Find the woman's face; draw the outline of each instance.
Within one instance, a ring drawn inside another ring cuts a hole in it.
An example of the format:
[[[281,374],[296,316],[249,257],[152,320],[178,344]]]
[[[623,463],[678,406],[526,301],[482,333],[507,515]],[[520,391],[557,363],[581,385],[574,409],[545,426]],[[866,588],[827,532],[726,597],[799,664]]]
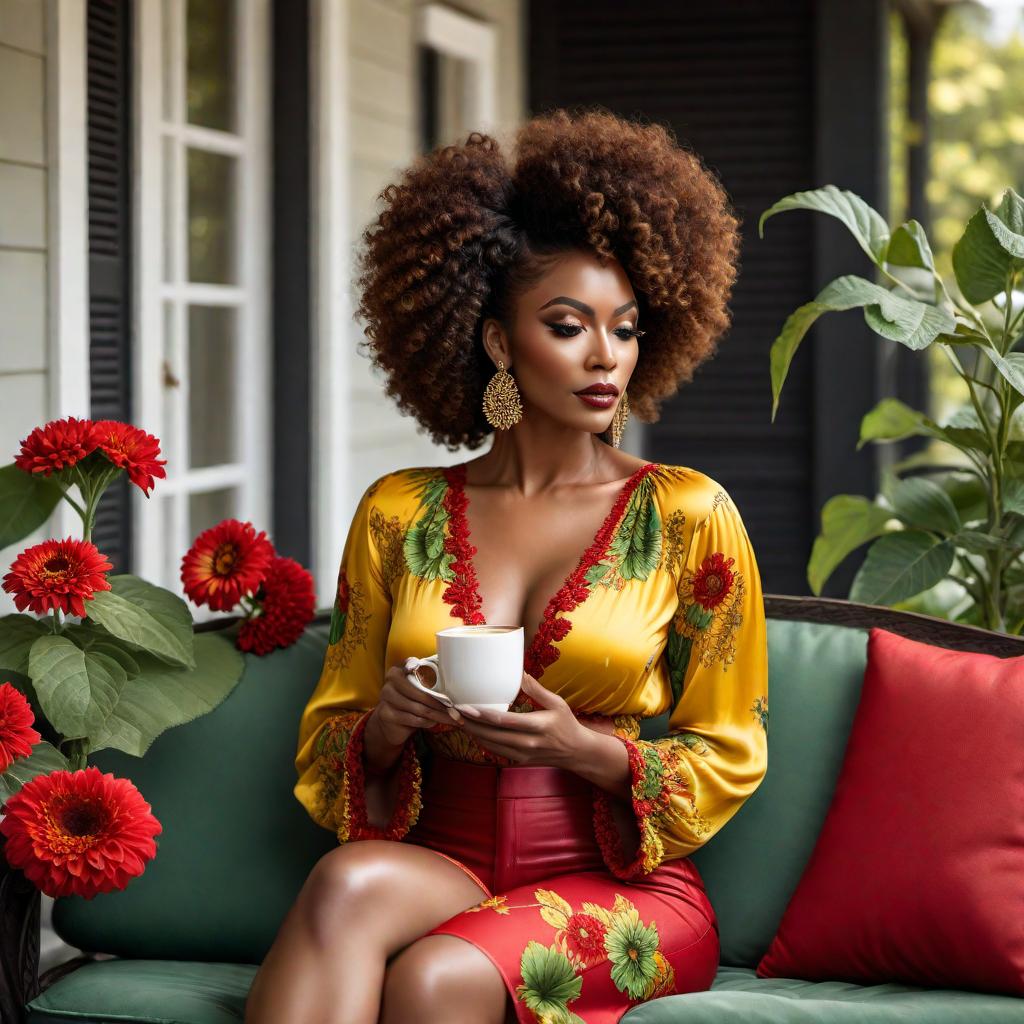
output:
[[[506,369],[512,369],[524,404],[524,419],[533,407],[566,427],[598,433],[607,429],[635,368],[640,348],[634,331],[639,330],[637,300],[622,265],[616,259],[604,263],[587,251],[574,251],[559,259],[536,285],[521,294],[516,307],[511,339],[505,338],[495,320],[486,321],[483,338],[494,360],[503,359]],[[618,390],[606,407],[589,404],[575,393],[591,385],[613,383]]]

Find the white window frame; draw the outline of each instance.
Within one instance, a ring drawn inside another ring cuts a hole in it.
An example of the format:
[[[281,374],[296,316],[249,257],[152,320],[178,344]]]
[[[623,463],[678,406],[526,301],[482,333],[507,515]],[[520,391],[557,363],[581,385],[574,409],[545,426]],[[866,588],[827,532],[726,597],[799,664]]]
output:
[[[417,9],[417,36],[419,41],[444,54],[467,62],[470,72],[466,77],[464,94],[462,98],[468,117],[475,129],[486,132],[494,130],[497,116],[497,31],[493,24],[473,18],[443,3],[427,3]]]
[[[190,494],[236,486],[237,499],[231,515],[273,536],[271,493],[271,429],[273,421],[268,324],[271,318],[269,256],[272,211],[270,205],[270,0],[237,0],[238,134],[184,123],[185,0],[135,0],[134,98],[134,251],[133,424],[161,438],[167,479],[157,479],[148,499],[137,487],[132,489],[135,536],[133,558],[136,574],[184,596],[179,563],[195,538],[190,533],[188,506]],[[169,370],[181,381],[169,394],[165,386],[164,350],[187,354],[187,304],[230,306],[237,311],[235,344],[238,463],[189,469],[184,465],[188,411],[187,356]],[[237,156],[237,202],[233,244],[239,283],[235,285],[187,282],[186,146]],[[166,200],[173,204],[174,254],[171,281],[163,280]],[[173,138],[175,195],[165,197],[164,140]],[[169,48],[174,86],[173,119],[165,120],[165,48]],[[165,339],[164,302],[173,302],[173,338]],[[169,396],[178,428],[172,437],[163,410]],[[213,617],[208,609],[189,604],[197,621]]]

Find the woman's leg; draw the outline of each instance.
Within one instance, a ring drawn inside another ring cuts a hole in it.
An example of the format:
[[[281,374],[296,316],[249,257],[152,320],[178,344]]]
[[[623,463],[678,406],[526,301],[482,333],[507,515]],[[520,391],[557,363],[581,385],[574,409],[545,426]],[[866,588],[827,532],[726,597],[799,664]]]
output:
[[[377,1024],[387,960],[436,925],[483,900],[488,895],[455,865],[422,846],[385,840],[361,840],[340,845],[319,859],[287,915],[251,986],[245,1008],[244,1024]]]
[[[515,1024],[516,1016],[502,977],[487,955],[470,942],[451,935],[431,935],[418,938],[389,962],[384,983],[380,1024],[505,1024],[509,1021]]]

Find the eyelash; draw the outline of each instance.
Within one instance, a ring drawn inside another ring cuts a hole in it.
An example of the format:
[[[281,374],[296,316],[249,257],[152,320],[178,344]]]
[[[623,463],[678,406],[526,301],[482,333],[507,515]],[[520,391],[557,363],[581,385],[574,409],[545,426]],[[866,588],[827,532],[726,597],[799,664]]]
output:
[[[575,337],[582,328],[577,325],[552,323],[548,325],[558,337]],[[630,337],[638,338],[647,332],[633,328],[623,328],[617,328],[615,332],[623,341]],[[629,333],[625,337],[617,332],[625,330]],[[563,331],[571,331],[574,333],[563,333]]]

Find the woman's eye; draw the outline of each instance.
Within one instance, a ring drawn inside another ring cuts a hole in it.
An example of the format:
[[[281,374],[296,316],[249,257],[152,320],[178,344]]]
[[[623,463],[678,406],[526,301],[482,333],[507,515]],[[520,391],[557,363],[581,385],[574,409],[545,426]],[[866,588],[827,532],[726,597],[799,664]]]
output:
[[[577,325],[552,323],[548,325],[557,335],[564,337],[571,337],[575,336],[583,329]]]
[[[558,336],[565,337],[575,337],[583,328],[578,325],[553,323],[548,325]],[[627,327],[620,327],[613,332],[623,340],[629,340],[630,338],[639,337],[643,332],[633,328]]]

